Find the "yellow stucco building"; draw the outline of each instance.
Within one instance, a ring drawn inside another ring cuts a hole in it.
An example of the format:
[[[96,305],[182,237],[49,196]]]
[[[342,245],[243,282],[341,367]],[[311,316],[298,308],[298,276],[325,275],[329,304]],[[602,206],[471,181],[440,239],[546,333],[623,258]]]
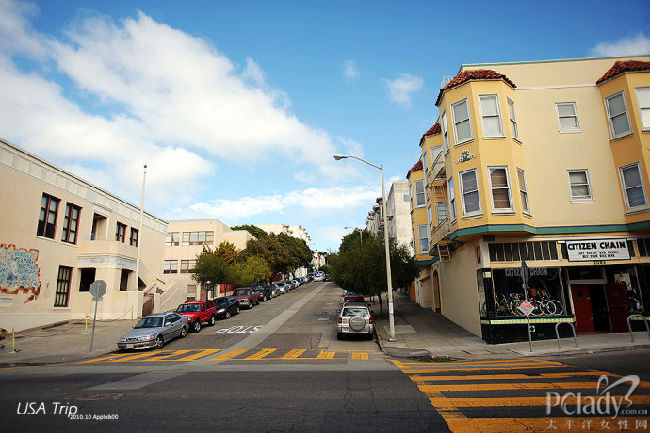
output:
[[[425,223],[429,225],[429,260],[418,251],[418,261],[431,267],[432,287],[439,288],[442,314],[491,343],[526,339],[526,324],[517,306],[527,297],[535,302],[533,338],[553,338],[557,321],[573,323],[579,331],[623,332],[627,316],[647,310],[650,279],[650,225],[648,164],[650,160],[650,65],[648,56],[619,58],[595,58],[473,65],[463,65],[458,74],[441,89],[436,101],[440,113],[436,123],[420,140],[425,188],[424,218],[414,213],[414,237]],[[530,270],[529,289],[524,292],[520,270],[525,260]]]

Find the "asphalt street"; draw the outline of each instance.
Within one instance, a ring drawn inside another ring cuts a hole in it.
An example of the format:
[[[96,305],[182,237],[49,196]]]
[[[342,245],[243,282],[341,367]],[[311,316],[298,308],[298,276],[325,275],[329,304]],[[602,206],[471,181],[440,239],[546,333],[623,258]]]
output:
[[[358,338],[336,341],[335,318],[342,291],[330,283],[312,283],[272,300],[183,339],[174,340],[159,351],[114,353],[74,364],[0,369],[0,416],[3,432],[72,432],[197,430],[227,432],[454,432],[567,431],[647,431],[647,411],[649,404],[648,350],[588,354],[566,358],[478,360],[441,363],[391,358],[381,352],[374,341]],[[612,386],[605,400],[619,404],[629,390],[629,405],[609,412],[576,413],[584,404],[576,395],[603,397],[605,386]],[[641,376],[636,386],[624,377],[631,374]]]

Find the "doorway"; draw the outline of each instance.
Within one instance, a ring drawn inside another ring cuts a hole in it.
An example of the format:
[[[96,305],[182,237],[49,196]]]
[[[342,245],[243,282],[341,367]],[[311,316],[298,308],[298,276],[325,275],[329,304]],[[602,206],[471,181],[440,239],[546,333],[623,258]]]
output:
[[[611,332],[612,328],[610,322],[610,311],[608,303],[608,297],[604,285],[598,284],[571,284],[571,292],[577,325],[577,332]]]

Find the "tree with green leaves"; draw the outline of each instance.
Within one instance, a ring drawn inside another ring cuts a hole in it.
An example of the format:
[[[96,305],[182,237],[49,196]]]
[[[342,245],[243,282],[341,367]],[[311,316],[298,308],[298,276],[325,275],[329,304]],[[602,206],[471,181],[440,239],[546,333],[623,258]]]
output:
[[[363,237],[363,243],[361,243],[358,232],[347,235],[343,239],[338,254],[330,255],[329,260],[332,270],[331,275],[334,282],[346,291],[351,291],[368,296],[379,296],[380,306],[383,312],[381,293],[387,291],[387,287],[384,243],[376,236],[369,233]],[[408,285],[419,273],[413,257],[406,246],[390,242],[389,246],[391,265],[391,274],[393,287],[403,287]]]
[[[257,256],[263,258],[268,264],[274,274],[279,273],[286,273],[290,263],[290,252],[280,243],[275,235],[271,235],[258,239],[249,239],[245,251],[246,256]]]
[[[247,231],[257,239],[261,239],[268,236],[268,233],[262,229],[256,226],[248,224],[244,224],[244,225],[235,226],[231,227],[231,230],[243,230]]]
[[[313,254],[311,250],[304,240],[282,233],[277,236],[278,241],[289,253],[289,259],[287,267],[287,272],[293,274],[299,268],[309,266],[312,260]]]
[[[240,253],[237,249],[234,244],[226,241],[222,241],[216,249],[215,252],[218,256],[225,260],[228,264],[233,265],[239,261],[239,257]]]
[[[206,246],[201,253],[197,257],[196,262],[192,276],[194,280],[202,285],[211,284],[225,284],[232,283],[236,278],[236,273],[233,265],[229,264],[224,258]]]
[[[256,256],[247,256],[245,260],[239,263],[235,266],[236,272],[236,283],[242,285],[254,284],[265,280],[273,274],[269,265],[262,257]]]

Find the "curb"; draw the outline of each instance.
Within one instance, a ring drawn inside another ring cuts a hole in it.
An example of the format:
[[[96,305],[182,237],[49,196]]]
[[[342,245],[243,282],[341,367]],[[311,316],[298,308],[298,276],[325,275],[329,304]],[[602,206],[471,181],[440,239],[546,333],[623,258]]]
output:
[[[11,362],[11,361],[0,362],[0,368],[22,367],[29,366],[36,366],[59,365],[74,363],[118,352],[118,350],[110,350],[90,354],[90,353],[83,356],[79,356],[69,355],[70,359],[51,361],[40,361],[36,359],[31,361],[29,359],[27,360]]]

